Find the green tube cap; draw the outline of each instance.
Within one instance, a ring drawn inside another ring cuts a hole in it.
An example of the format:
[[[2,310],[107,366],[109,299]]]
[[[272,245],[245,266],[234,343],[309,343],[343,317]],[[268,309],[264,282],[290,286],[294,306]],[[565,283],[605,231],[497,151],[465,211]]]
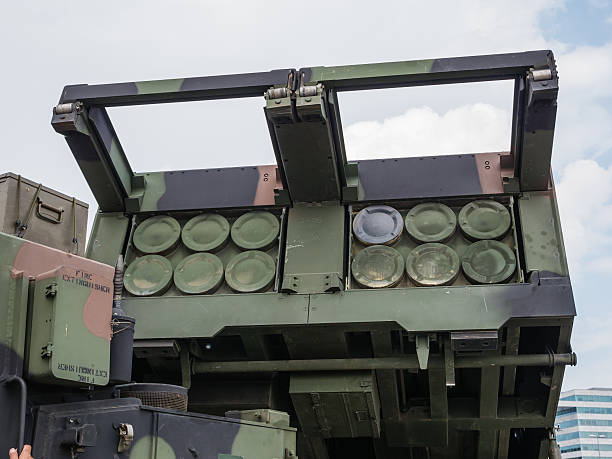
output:
[[[423,203],[416,206],[409,211],[405,219],[405,226],[407,231],[413,239],[420,243],[439,242],[445,241],[453,235],[456,229],[457,221],[455,213],[446,205],[439,203]]]
[[[351,265],[352,274],[356,282],[363,287],[372,288],[382,288],[395,286],[399,283],[403,275],[404,269],[404,260],[402,255],[396,250],[390,247],[382,245],[374,245],[366,248],[357,253]]]
[[[275,277],[276,268],[274,259],[265,252],[250,250],[239,254],[232,257],[227,265],[225,272],[225,280],[232,290],[243,293],[250,293],[265,290],[273,281]]]
[[[406,270],[409,277],[414,283],[420,286],[439,286],[452,284],[459,274],[460,270],[460,261],[456,252],[448,246],[440,243],[427,243],[418,246],[409,254],[406,260]]]
[[[499,202],[492,200],[479,200],[468,203],[464,206],[459,213],[459,224],[462,231],[470,240],[498,239],[504,236],[510,228],[511,222],[511,217],[507,208]]]
[[[174,283],[178,289],[184,293],[191,294],[201,294],[210,293],[216,290],[223,282],[224,274],[223,262],[216,256],[209,253],[195,253],[182,260],[177,266],[174,272]]]
[[[353,232],[357,240],[366,245],[380,245],[378,244],[390,245],[399,239],[403,230],[403,222],[400,213],[395,209],[389,206],[381,205],[374,205],[362,209],[355,217],[353,221]]]
[[[512,250],[506,245],[498,241],[492,240],[482,240],[474,243],[469,246],[464,253],[462,261],[463,272],[468,279],[473,282],[483,284],[491,284],[504,282],[510,278],[516,269],[516,259]]]
[[[218,214],[201,214],[190,219],[183,228],[181,236],[184,245],[191,250],[198,252],[205,252],[217,250],[223,246],[229,238],[230,226],[226,218]]]
[[[136,249],[143,253],[150,254],[156,254],[164,252],[170,249],[176,245],[180,237],[181,233],[180,225],[177,220],[169,216],[159,215],[147,219],[140,223],[136,229],[133,236],[133,242]]]
[[[233,224],[231,230],[231,238],[237,246],[245,250],[262,249],[269,247],[278,237],[280,225],[278,219],[274,214],[264,211],[253,211],[241,215]]]
[[[138,258],[131,262],[126,270],[124,277],[124,286],[128,292],[136,296],[150,296],[163,293],[170,287],[172,280],[173,270],[171,262],[163,256],[157,255],[147,255]]]

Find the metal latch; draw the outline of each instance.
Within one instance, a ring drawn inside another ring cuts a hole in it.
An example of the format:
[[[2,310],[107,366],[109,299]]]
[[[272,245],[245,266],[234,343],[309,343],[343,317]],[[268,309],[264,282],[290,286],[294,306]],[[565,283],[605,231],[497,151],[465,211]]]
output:
[[[57,284],[58,283],[54,282],[46,286],[45,291],[45,296],[49,297],[53,297],[56,296],[57,292]]]
[[[46,358],[50,358],[54,349],[54,347],[52,343],[48,343],[48,344],[42,347],[41,356],[41,358],[45,359]]]
[[[134,434],[133,425],[126,423],[122,423],[118,425],[119,437],[119,442],[117,450],[119,454],[120,453],[124,452],[130,449],[134,438]]]

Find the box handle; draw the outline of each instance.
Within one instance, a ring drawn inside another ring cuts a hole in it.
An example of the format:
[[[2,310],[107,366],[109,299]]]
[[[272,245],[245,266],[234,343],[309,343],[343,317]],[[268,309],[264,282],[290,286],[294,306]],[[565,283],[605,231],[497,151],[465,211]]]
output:
[[[64,209],[55,207],[44,203],[39,197],[38,201],[37,212],[37,216],[42,219],[48,221],[52,223],[57,224],[62,222],[63,218]]]

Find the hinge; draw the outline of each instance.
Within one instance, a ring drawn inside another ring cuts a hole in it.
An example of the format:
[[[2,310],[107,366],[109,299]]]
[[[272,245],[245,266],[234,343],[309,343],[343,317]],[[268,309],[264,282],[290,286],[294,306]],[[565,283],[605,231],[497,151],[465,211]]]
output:
[[[537,69],[531,68],[528,74],[528,78],[532,78],[534,82],[535,81],[538,81],[551,80],[553,75],[551,69],[549,68]]]

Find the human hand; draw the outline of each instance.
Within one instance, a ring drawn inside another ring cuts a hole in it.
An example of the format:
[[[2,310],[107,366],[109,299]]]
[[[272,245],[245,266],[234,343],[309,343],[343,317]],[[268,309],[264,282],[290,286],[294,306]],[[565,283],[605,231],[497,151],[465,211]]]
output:
[[[33,459],[31,455],[31,446],[29,445],[24,445],[23,450],[22,448],[21,454],[18,455],[18,451],[12,447],[9,451],[9,459]]]

